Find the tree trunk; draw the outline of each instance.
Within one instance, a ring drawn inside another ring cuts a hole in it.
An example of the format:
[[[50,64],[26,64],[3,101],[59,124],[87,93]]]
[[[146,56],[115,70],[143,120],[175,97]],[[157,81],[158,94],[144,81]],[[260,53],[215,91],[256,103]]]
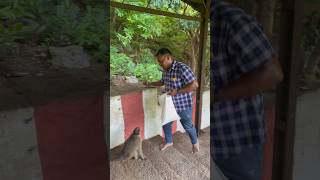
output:
[[[187,33],[190,40],[190,51],[187,51],[188,56],[190,57],[191,63],[190,67],[194,73],[198,72],[196,71],[197,63],[199,55],[199,31],[198,29],[196,30],[189,30]]]
[[[111,20],[110,24],[113,25],[117,24],[116,23],[116,20],[117,16],[113,8],[110,12]]]
[[[197,57],[195,53],[195,50],[193,45],[190,46],[192,46],[191,51],[191,68],[193,72],[197,72],[195,71],[196,69],[196,65]]]
[[[135,65],[136,64],[140,63],[140,57],[141,51],[140,46],[137,46],[134,51],[135,53],[133,57],[132,56],[134,63],[135,61]]]

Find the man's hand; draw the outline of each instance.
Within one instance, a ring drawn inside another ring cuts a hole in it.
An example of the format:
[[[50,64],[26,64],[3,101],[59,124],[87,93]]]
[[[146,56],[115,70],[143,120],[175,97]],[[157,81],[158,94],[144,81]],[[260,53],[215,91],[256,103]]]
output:
[[[196,80],[193,81],[185,86],[179,89],[180,90],[175,89],[170,91],[169,93],[176,95],[176,94],[181,93],[186,93],[191,92],[195,90],[197,90],[198,86],[198,84]]]
[[[147,82],[143,82],[143,85],[148,88],[154,87],[156,86],[152,85],[152,83]]]
[[[149,83],[144,81],[143,84],[145,86],[149,86]]]
[[[273,59],[268,61],[268,62],[255,70],[252,71],[243,75],[237,80],[233,82],[229,85],[220,89],[218,94],[216,98],[218,100],[216,101],[233,100],[241,98],[253,96],[259,93],[273,88],[279,83],[283,80],[283,74],[280,63],[276,57],[273,57]]]
[[[177,95],[178,91],[177,93],[177,89],[173,89],[169,91],[168,94],[169,95],[173,96]]]
[[[152,82],[148,82],[144,81],[143,84],[144,86],[149,87],[159,87],[163,85],[164,84],[160,81]]]

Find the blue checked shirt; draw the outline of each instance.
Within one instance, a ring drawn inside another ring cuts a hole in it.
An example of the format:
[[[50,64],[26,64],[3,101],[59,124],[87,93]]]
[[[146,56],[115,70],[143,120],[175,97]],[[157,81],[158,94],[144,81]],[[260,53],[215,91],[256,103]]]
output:
[[[173,89],[177,89],[177,90],[192,82],[196,79],[194,74],[190,68],[185,64],[174,60],[172,65],[171,68],[163,72],[161,82],[163,82],[165,86],[165,91],[167,92]],[[177,111],[181,111],[187,109],[192,108],[192,92],[187,92],[189,93],[179,93],[175,96],[171,96],[175,107]]]
[[[272,58],[275,53],[271,45],[263,31],[261,26],[256,22],[255,18],[247,14],[242,10],[230,4],[218,0],[212,3],[211,12],[211,26],[212,24],[211,45],[212,57],[210,62],[211,64],[211,78],[214,89],[218,92],[221,87],[226,86],[239,79],[242,74],[252,71]],[[261,144],[265,141],[266,131],[264,119],[264,110],[262,93],[257,95],[236,100],[216,102],[211,105],[211,142],[214,158],[228,158],[241,152],[245,148],[252,147],[255,145]]]

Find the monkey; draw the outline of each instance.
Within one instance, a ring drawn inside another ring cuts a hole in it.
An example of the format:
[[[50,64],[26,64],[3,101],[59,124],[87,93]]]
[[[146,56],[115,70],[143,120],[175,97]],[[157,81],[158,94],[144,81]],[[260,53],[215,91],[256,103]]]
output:
[[[138,127],[136,127],[133,131],[129,138],[126,141],[123,148],[120,157],[115,161],[122,161],[134,158],[135,160],[139,158],[139,157],[143,160],[145,160],[146,159],[143,154],[142,147],[142,141],[140,135],[140,128]]]

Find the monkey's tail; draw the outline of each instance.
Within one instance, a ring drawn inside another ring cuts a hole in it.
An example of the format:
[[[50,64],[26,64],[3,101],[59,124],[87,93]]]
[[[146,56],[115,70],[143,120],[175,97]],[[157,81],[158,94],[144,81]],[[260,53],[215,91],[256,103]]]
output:
[[[124,156],[122,155],[117,158],[112,161],[118,162],[116,161],[123,161],[127,159],[127,156]]]

